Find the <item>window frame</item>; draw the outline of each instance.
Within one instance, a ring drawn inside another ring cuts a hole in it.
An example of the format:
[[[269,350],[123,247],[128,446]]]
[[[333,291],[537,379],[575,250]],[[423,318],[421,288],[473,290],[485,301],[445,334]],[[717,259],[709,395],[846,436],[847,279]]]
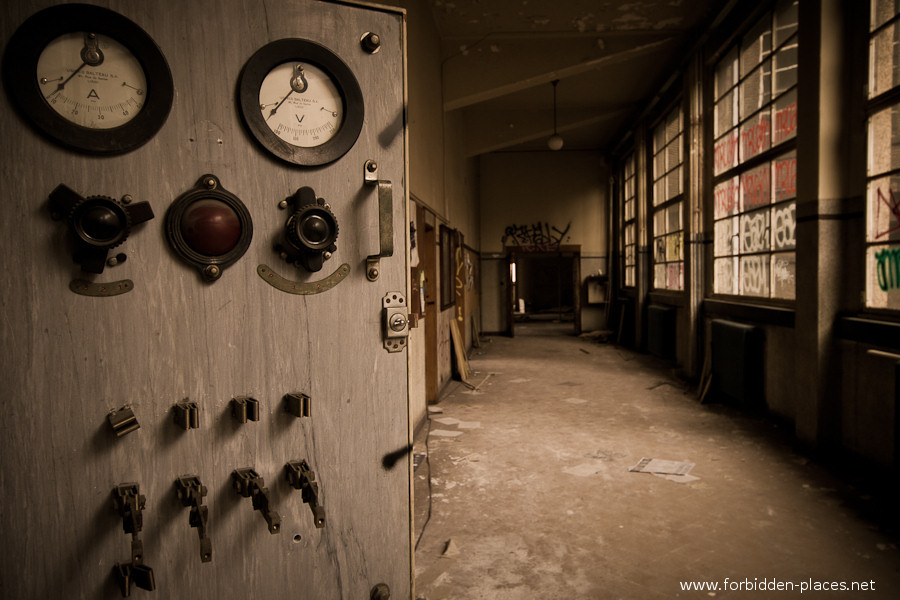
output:
[[[704,170],[711,184],[706,194],[705,211],[710,243],[707,258],[706,298],[713,301],[793,308],[796,301],[796,279],[797,133],[796,124],[799,81],[799,6],[795,23],[785,35],[778,22],[778,15],[784,15],[792,0],[771,1],[746,16],[735,29],[736,33],[720,44],[706,61],[704,122],[706,131],[704,146],[710,158]],[[751,262],[753,256],[764,256],[765,294],[745,293],[740,269],[746,259]],[[792,291],[788,297],[779,297],[772,271],[775,255],[794,264]],[[750,224],[761,216],[766,239],[760,247],[742,246],[741,232],[746,223]],[[731,262],[731,290],[717,291],[717,260]],[[754,205],[752,196],[745,207],[744,186],[762,179],[766,197]],[[765,75],[770,83],[756,88],[757,104],[748,108],[742,94],[754,89],[750,82],[760,75]],[[745,57],[748,49],[765,39],[768,31],[768,47],[748,69]],[[754,146],[753,135],[744,136],[752,124],[763,123],[764,143]],[[733,232],[727,250],[716,236],[717,225]],[[778,75],[777,60],[791,57],[795,58],[786,65],[795,72]],[[788,223],[787,234],[782,232],[779,245],[773,233],[777,218],[779,223]],[[729,103],[731,112],[724,127],[718,110]],[[786,183],[784,187],[777,187],[776,182]],[[787,209],[791,214],[775,212]]]
[[[688,194],[686,178],[688,169],[687,122],[683,96],[679,94],[649,127],[646,147],[649,167],[646,174],[648,185],[647,204],[650,251],[649,270],[649,292],[655,294],[668,294],[681,297],[685,292],[687,283],[686,237],[687,233],[685,211]],[[672,181],[677,181],[678,191],[670,196],[668,188],[662,199],[657,203],[658,183],[667,187],[673,174]],[[680,287],[669,287],[670,277],[669,266],[673,264],[680,264],[680,271],[678,278]],[[665,286],[657,286],[657,264],[665,265]],[[670,139],[668,127],[671,122],[670,117],[677,112],[678,131]],[[672,207],[678,207],[677,213],[678,227],[670,230],[669,214]],[[658,232],[657,214],[664,214],[663,218],[667,223],[664,232]],[[674,166],[669,163],[669,153],[673,147],[678,149],[678,159]],[[664,142],[661,148],[657,148],[657,132],[661,127],[664,133]],[[673,258],[669,256],[670,250],[667,239],[675,240],[674,252],[680,257]],[[657,173],[659,157],[665,157],[665,166],[661,173]],[[664,244],[662,251],[666,258],[662,262],[658,260],[660,241]]]
[[[900,180],[900,161],[896,167],[889,166],[886,170],[872,171],[871,166],[873,149],[872,140],[872,121],[875,116],[890,111],[889,116],[893,120],[900,119],[900,77],[895,73],[896,85],[870,95],[876,74],[873,64],[872,48],[875,37],[894,26],[895,47],[900,46],[900,7],[894,15],[873,27],[873,11],[877,0],[871,0],[868,4],[869,11],[866,20],[866,90],[864,98],[865,114],[866,163],[865,176],[865,230],[863,236],[863,264],[864,280],[862,294],[862,312],[879,317],[900,318],[900,307],[870,305],[870,252],[877,248],[892,249],[897,263],[892,270],[900,273],[900,236],[891,236],[897,229],[885,231],[890,237],[883,241],[870,239],[872,211],[881,207],[882,197],[873,198],[870,186],[878,180]],[[896,191],[889,186],[890,195],[883,200],[892,214],[900,204],[900,186]],[[896,47],[891,67],[895,71],[900,69],[900,53]],[[891,133],[900,135],[900,127]],[[900,281],[894,288],[900,290]],[[892,149],[900,144],[891,144]],[[877,261],[877,254],[872,258]],[[892,221],[889,215],[888,224]]]
[[[638,176],[636,166],[636,152],[632,149],[625,156],[621,164],[620,174],[622,183],[620,198],[619,237],[620,261],[620,290],[632,290],[636,288],[638,279],[637,248],[638,221],[637,216],[638,202],[637,188]],[[632,268],[632,283],[628,283],[628,267]],[[631,203],[631,218],[629,219],[627,210],[629,199]],[[627,233],[629,225],[631,229],[631,241],[629,245]],[[630,265],[628,250],[629,246],[631,248]],[[629,196],[629,181],[631,185]]]

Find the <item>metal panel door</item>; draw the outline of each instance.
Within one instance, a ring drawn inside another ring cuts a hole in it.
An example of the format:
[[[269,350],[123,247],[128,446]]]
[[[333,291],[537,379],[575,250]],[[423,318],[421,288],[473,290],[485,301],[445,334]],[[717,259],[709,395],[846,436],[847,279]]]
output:
[[[121,598],[123,577],[132,596],[203,599],[368,598],[380,583],[397,599],[411,595],[410,470],[406,350],[385,350],[382,302],[387,293],[407,291],[403,12],[352,4],[315,1],[113,0],[102,3],[146,30],[167,59],[174,84],[174,101],[164,125],[149,141],[128,153],[100,156],[66,149],[30,127],[7,93],[0,96],[2,273],[2,418],[0,422],[0,532],[0,595],[4,598]],[[237,87],[244,63],[260,48],[282,38],[302,38],[322,44],[341,58],[355,75],[363,96],[365,117],[358,140],[343,157],[323,166],[301,167],[268,154],[249,133],[239,114]],[[252,219],[252,240],[245,254],[210,283],[170,247],[165,226],[167,209],[208,173],[243,203]],[[98,195],[149,203],[155,218],[132,227],[126,241],[111,253],[128,259],[88,275],[74,262],[66,216],[53,220],[47,198],[62,183],[83,198]],[[273,248],[284,233],[289,210],[278,206],[305,186],[328,204],[340,227],[334,250],[317,273],[290,265]],[[53,1],[9,0],[0,7],[0,37],[4,45],[24,20]],[[69,288],[75,280],[104,285],[101,294],[128,280],[126,293],[90,297]],[[313,286],[315,294],[288,293],[269,284],[266,273]],[[382,260],[374,282],[367,275],[366,259],[387,244],[397,251]],[[185,486],[179,498],[177,479],[194,474],[208,494]],[[370,31],[379,34],[380,47],[364,47],[359,41]],[[375,181],[365,181],[366,161],[376,162]],[[392,199],[392,210],[381,224],[378,209]],[[308,471],[295,471],[293,488],[288,473],[302,461]],[[313,509],[318,504],[325,526],[317,526]],[[315,288],[345,264],[350,268]],[[150,569],[155,591],[146,590]],[[251,410],[242,423],[240,408]]]

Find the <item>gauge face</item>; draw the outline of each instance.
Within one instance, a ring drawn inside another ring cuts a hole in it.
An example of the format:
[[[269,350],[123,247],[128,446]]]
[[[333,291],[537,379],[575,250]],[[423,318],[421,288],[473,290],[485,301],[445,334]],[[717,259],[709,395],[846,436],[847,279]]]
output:
[[[249,131],[266,150],[281,159],[301,166],[317,166],[333,162],[348,152],[359,137],[364,119],[364,108],[361,89],[352,71],[340,58],[325,46],[305,39],[289,38],[268,43],[252,55],[243,68],[238,85],[239,103],[242,116]]]
[[[144,71],[136,57],[119,42],[110,37],[88,32],[71,32],[58,37],[49,43],[40,54],[36,67],[36,77],[44,99],[52,110],[73,124],[86,128],[109,129],[118,127],[133,120],[143,107],[146,96],[147,81]]]
[[[288,143],[299,147],[308,148],[319,146],[333,139],[340,129],[343,121],[343,100],[337,87],[328,75],[321,69],[313,65],[296,62],[286,62],[271,70],[262,81],[259,93],[260,108],[263,119],[276,136]]]
[[[98,6],[72,3],[49,7],[34,14],[23,22],[10,38],[5,48],[2,66],[5,89],[23,118],[38,131],[58,144],[77,151],[99,154],[119,154],[133,150],[150,140],[166,122],[175,95],[172,76],[164,56],[150,36],[136,24],[118,13]]]

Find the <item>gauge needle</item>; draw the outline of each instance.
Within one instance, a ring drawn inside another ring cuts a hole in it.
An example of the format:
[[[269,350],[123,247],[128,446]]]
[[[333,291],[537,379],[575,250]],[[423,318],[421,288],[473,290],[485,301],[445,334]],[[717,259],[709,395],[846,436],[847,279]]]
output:
[[[270,112],[266,119],[267,120],[276,114],[278,109],[287,99],[294,91],[293,87],[284,98],[279,102],[277,104]]]
[[[46,99],[53,95],[62,91],[67,83],[83,68],[88,64],[84,61],[70,76],[60,83],[57,86],[55,90],[46,96]]]
[[[337,117],[337,112],[336,112],[325,107],[320,107],[320,110],[328,112],[330,112],[333,117]]]

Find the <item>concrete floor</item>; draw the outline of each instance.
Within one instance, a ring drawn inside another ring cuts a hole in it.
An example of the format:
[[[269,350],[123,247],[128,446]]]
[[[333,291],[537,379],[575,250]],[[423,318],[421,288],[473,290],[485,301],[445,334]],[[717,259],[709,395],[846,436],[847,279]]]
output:
[[[416,553],[416,597],[429,600],[516,599],[786,598],[801,595],[801,586],[857,585],[862,591],[805,591],[803,598],[900,598],[900,551],[890,516],[897,512],[892,499],[794,452],[788,433],[769,419],[749,416],[723,405],[699,404],[694,391],[669,374],[668,366],[643,355],[567,335],[551,325],[522,324],[515,338],[492,337],[470,355],[473,390],[453,381],[415,442],[416,534],[421,536]],[[644,457],[696,463],[688,476],[675,480],[628,470]],[[719,590],[683,590],[682,582],[718,585]],[[780,584],[786,590],[792,582],[795,591],[766,591]],[[430,470],[431,516],[428,520]]]

